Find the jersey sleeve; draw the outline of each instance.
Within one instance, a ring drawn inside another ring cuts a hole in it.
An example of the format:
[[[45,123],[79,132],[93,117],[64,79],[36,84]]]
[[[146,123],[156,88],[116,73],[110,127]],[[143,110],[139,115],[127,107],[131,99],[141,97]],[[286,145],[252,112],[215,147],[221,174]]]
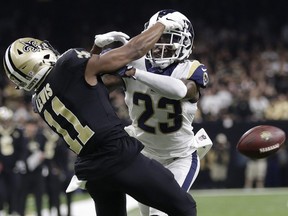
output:
[[[140,58],[136,60],[135,60],[129,64],[131,66],[138,69],[143,70],[147,70],[146,65],[146,61],[144,56]]]
[[[198,85],[203,88],[205,88],[207,85],[209,81],[208,71],[207,70],[206,66],[200,63],[199,61],[195,60],[191,64],[187,80],[193,80]]]

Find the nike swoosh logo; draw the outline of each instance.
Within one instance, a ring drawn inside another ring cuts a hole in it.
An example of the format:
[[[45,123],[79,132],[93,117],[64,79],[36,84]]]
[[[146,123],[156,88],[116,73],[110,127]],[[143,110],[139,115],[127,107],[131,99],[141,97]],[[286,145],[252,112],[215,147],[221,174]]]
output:
[[[203,68],[201,68],[204,73],[205,71],[206,73],[207,69]]]

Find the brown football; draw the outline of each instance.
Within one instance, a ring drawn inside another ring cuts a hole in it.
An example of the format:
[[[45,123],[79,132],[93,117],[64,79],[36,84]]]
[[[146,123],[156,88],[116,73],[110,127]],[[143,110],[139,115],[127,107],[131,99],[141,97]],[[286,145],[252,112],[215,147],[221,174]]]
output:
[[[238,142],[236,147],[239,152],[248,157],[254,159],[258,159],[267,157],[274,153],[278,151],[278,150],[285,141],[286,140],[286,136],[285,132],[281,129],[277,127],[269,125],[260,125],[254,127],[250,129],[242,135]]]

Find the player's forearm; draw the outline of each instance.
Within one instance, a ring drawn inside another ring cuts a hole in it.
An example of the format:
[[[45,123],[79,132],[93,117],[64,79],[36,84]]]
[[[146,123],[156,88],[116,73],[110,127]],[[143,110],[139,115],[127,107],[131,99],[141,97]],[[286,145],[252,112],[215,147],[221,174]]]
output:
[[[103,73],[111,72],[116,70],[124,66],[132,61],[136,60],[140,58],[146,54],[149,50],[153,48],[154,44],[158,41],[162,34],[164,30],[164,25],[160,23],[156,23],[156,24],[140,34],[132,38],[128,43],[124,45],[119,48],[113,49],[102,55],[101,56],[101,66],[98,66],[99,71]]]
[[[167,98],[172,99],[178,100],[183,98],[185,97],[187,92],[187,88],[186,86],[181,80],[168,76],[161,75],[155,74],[137,69],[136,70],[134,77],[139,81],[147,85],[148,86],[157,93]]]
[[[164,25],[160,23],[156,23],[155,25],[146,30],[140,34],[131,39],[127,44],[131,48],[133,49],[134,55],[132,58],[132,60],[134,60],[138,59],[144,55],[150,50],[153,48],[154,44],[158,41],[162,34],[165,28],[165,26]]]

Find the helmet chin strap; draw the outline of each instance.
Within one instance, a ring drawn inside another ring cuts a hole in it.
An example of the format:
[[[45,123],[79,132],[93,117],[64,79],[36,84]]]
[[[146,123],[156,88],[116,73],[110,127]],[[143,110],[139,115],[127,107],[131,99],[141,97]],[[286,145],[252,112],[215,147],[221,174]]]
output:
[[[157,67],[163,69],[164,69],[170,65],[174,63],[174,60],[169,60],[169,63],[166,59],[163,63],[159,62],[156,63],[155,61],[151,62],[151,63],[153,67]]]

